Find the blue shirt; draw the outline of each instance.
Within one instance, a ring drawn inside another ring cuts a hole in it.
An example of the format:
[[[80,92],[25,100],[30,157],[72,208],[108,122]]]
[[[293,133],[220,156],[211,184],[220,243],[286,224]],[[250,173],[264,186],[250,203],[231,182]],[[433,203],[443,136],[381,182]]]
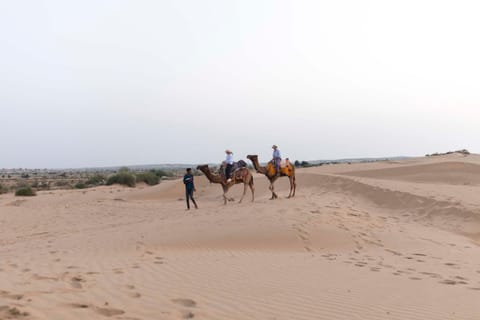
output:
[[[279,158],[281,158],[281,155],[279,150],[277,149],[276,148],[273,152],[273,157],[274,159]]]
[[[185,183],[186,190],[190,191],[194,189],[195,189],[194,184],[194,179],[192,174],[185,174],[183,179],[184,185]]]

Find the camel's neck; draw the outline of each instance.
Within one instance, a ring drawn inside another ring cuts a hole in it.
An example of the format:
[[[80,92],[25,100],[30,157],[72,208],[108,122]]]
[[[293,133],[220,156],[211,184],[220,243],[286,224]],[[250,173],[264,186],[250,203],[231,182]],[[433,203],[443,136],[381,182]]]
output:
[[[258,163],[258,158],[255,157],[251,159],[254,167],[257,172],[262,174],[266,174],[267,171],[265,167],[260,166],[259,161]]]
[[[206,168],[202,168],[200,169],[205,175],[210,182],[215,183],[222,183],[222,179],[220,176],[212,174],[208,167]]]

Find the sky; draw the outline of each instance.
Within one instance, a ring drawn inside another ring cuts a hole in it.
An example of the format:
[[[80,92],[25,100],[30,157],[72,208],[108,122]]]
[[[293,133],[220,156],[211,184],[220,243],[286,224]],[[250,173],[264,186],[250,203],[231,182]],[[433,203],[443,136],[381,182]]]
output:
[[[67,168],[170,163],[220,163],[225,157],[225,149],[232,149],[236,161],[249,154],[258,154],[261,161],[268,161],[272,154],[271,144],[278,145],[283,157],[301,161],[306,160],[398,156],[416,156],[465,148],[480,154],[480,44],[478,40],[480,3],[476,1],[356,1],[208,0],[138,1],[0,0],[0,168]]]

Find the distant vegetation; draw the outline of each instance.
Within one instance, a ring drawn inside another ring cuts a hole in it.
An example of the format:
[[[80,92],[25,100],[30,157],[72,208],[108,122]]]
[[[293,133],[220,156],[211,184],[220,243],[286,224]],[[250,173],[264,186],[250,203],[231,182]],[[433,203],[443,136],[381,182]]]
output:
[[[121,184],[133,187],[138,183],[145,183],[148,185],[156,185],[162,180],[172,178],[177,178],[183,176],[184,172],[184,168],[175,168],[164,170],[147,166],[146,168],[138,167],[133,171],[126,167],[119,168],[95,169],[75,170],[77,169],[65,170],[37,169],[0,169],[0,194],[11,192],[29,186],[33,192],[44,190],[69,189],[79,189],[90,188],[104,185]]]
[[[158,176],[153,172],[149,171],[150,172],[146,172],[136,173],[136,181],[137,183],[144,182],[149,185],[154,185],[159,184],[160,180],[160,177]]]
[[[438,153],[426,154],[426,157],[439,156],[452,154],[456,153],[465,155],[469,155],[471,153],[466,149],[461,149],[461,150],[445,152],[446,153]]]
[[[301,162],[297,160],[294,162],[294,166],[297,167],[312,167],[313,165],[306,161],[301,161]],[[321,165],[320,163],[319,165]]]
[[[152,172],[153,173],[160,178],[167,177],[172,177],[173,175],[173,173],[172,172],[168,172],[160,169],[152,169],[148,172]]]
[[[27,187],[22,187],[16,190],[15,195],[18,196],[35,196],[36,194],[36,192],[29,186],[25,186]]]
[[[130,171],[130,169],[126,167],[119,168],[119,173],[110,176],[106,183],[107,185],[116,184],[126,185],[130,187],[134,187],[138,183],[142,182],[147,184],[151,186],[156,185],[160,183],[161,178],[166,177],[170,177],[174,174],[158,169],[152,169],[148,171],[134,172]]]
[[[74,187],[74,188],[79,189],[84,189],[88,187],[85,183],[81,182],[79,182],[75,184]]]
[[[0,182],[0,194],[6,193],[8,192],[8,188],[2,184]]]
[[[112,175],[108,178],[106,183],[107,185],[118,184],[125,185],[131,187],[135,187],[136,183],[136,179],[135,175],[130,172],[129,168],[125,167],[121,167],[123,168],[120,168],[119,173]]]
[[[86,185],[89,186],[96,186],[100,185],[105,184],[106,180],[106,177],[102,174],[95,174],[87,180],[85,182]]]

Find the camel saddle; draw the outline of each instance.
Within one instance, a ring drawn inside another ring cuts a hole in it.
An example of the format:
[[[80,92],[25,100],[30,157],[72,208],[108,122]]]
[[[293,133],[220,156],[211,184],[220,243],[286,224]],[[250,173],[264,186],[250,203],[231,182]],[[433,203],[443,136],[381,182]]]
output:
[[[243,168],[247,166],[247,163],[245,161],[241,160],[238,161],[233,163],[233,166],[232,171],[235,171],[241,168]]]
[[[231,173],[231,178],[239,179],[244,177],[246,175],[246,171],[242,169],[244,169],[249,170],[245,167],[247,167],[247,163],[243,160],[239,160],[239,161],[233,163],[233,165]],[[222,163],[219,172],[222,177],[224,181],[226,180],[224,163]]]
[[[235,169],[232,173],[232,177],[230,177],[234,180],[243,180],[248,174],[248,168],[244,167],[242,167]]]

